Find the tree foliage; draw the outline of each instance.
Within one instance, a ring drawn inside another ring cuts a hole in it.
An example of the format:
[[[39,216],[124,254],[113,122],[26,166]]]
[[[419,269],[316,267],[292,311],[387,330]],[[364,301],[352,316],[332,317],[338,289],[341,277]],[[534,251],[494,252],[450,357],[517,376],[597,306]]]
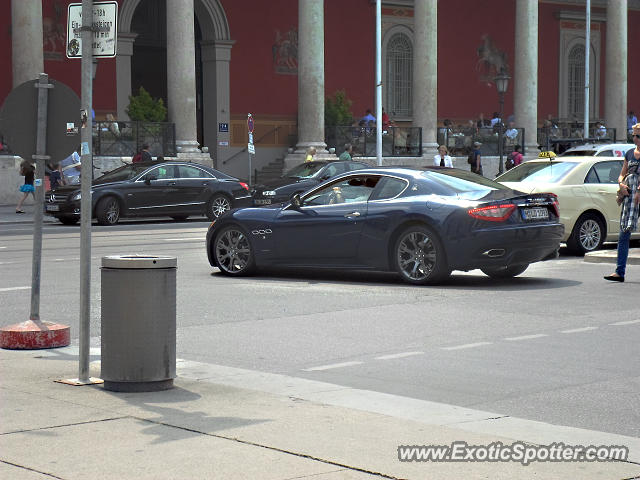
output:
[[[129,97],[129,105],[126,112],[132,121],[161,122],[166,121],[167,110],[162,99],[161,98],[155,99],[142,87],[140,87],[138,95],[133,95]]]
[[[333,97],[327,97],[325,101],[325,126],[338,126],[351,125],[353,118],[351,111],[352,101],[348,99],[344,90],[339,90],[334,93]]]

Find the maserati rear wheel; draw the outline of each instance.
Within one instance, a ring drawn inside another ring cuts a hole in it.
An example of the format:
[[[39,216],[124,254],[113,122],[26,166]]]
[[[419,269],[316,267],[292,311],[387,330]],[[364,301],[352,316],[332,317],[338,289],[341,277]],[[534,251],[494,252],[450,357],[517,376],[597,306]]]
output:
[[[393,251],[396,270],[404,281],[413,284],[424,285],[437,283],[448,277],[450,273],[444,249],[437,235],[428,226],[414,225],[404,230],[397,238]]]

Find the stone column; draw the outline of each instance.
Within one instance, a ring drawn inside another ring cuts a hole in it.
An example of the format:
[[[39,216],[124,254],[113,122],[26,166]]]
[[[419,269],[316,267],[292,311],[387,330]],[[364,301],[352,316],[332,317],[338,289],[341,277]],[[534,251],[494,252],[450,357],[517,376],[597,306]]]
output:
[[[516,0],[515,63],[513,83],[514,87],[514,110],[516,127],[525,128],[524,144],[526,160],[538,157],[537,128],[538,70],[538,0]]]
[[[230,127],[230,67],[231,51],[234,41],[226,40],[218,40],[210,42],[203,42],[201,46],[202,58],[203,83],[206,87],[203,92],[203,128],[204,146],[208,147],[210,152],[215,152],[215,158],[217,162],[217,167],[223,167],[219,162],[229,158],[230,132],[219,131],[219,125],[223,123]]]
[[[610,128],[615,128],[617,140],[621,142],[626,142],[627,134],[626,116],[627,112],[627,56],[628,52],[627,43],[627,24],[628,4],[627,0],[608,0],[607,10],[606,41],[605,104],[605,127]]]
[[[132,94],[131,88],[131,62],[133,54],[133,48],[135,40],[138,34],[129,32],[118,32],[116,65],[117,87],[117,120],[129,120],[126,110],[129,104],[129,98]],[[136,94],[139,92],[132,92]]]
[[[167,84],[169,121],[175,124],[177,151],[181,153],[198,152],[196,110],[195,48],[194,25],[194,0],[166,0],[167,16]]]
[[[29,80],[37,80],[39,74],[44,72],[43,45],[42,0],[12,0],[11,5],[12,64],[13,78],[13,88]]]
[[[306,149],[312,146],[316,147],[318,154],[316,158],[329,156],[326,150],[324,120],[324,104],[325,100],[324,81],[324,0],[298,0],[298,19],[299,23],[298,34],[298,141],[295,152],[286,157],[286,168],[303,160]]]
[[[422,139],[423,159],[432,159],[437,152],[437,37],[437,0],[415,0],[414,15],[414,38],[413,55],[414,59],[413,84],[413,127],[422,127]]]

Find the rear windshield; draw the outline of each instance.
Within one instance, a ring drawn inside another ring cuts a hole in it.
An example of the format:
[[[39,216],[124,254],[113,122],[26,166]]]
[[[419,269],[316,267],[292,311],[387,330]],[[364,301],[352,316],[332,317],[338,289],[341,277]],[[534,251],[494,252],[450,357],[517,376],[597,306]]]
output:
[[[433,193],[446,196],[457,195],[465,198],[474,199],[483,198],[493,191],[500,190],[510,191],[511,189],[499,183],[468,171],[456,169],[443,169],[439,170],[427,170],[421,174],[432,182]]]
[[[101,176],[94,180],[93,184],[94,183],[98,184],[107,183],[130,180],[136,177],[145,170],[149,168],[149,165],[138,165],[132,164],[130,165],[122,166]]]
[[[316,162],[310,161],[299,165],[286,172],[284,176],[291,178],[310,178],[327,164],[323,162]]]
[[[526,162],[510,170],[497,178],[498,182],[528,182],[555,183],[561,180],[572,170],[579,164],[572,162],[552,161],[554,162]]]
[[[596,150],[568,150],[559,155],[559,156],[564,157],[564,156],[568,157],[573,156],[594,156],[596,152]]]

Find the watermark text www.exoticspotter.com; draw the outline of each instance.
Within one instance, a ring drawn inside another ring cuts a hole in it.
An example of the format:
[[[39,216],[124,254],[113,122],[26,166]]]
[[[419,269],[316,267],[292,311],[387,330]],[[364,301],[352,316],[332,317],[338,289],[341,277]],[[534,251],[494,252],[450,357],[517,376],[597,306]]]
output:
[[[488,445],[470,445],[462,441],[457,441],[447,445],[402,445],[398,447],[398,457],[400,461],[407,462],[518,462],[525,466],[535,462],[567,462],[626,461],[628,457],[628,448],[624,446],[604,445],[567,445],[561,442],[548,445],[534,445],[517,442],[510,444],[504,444],[500,442],[494,442]]]

